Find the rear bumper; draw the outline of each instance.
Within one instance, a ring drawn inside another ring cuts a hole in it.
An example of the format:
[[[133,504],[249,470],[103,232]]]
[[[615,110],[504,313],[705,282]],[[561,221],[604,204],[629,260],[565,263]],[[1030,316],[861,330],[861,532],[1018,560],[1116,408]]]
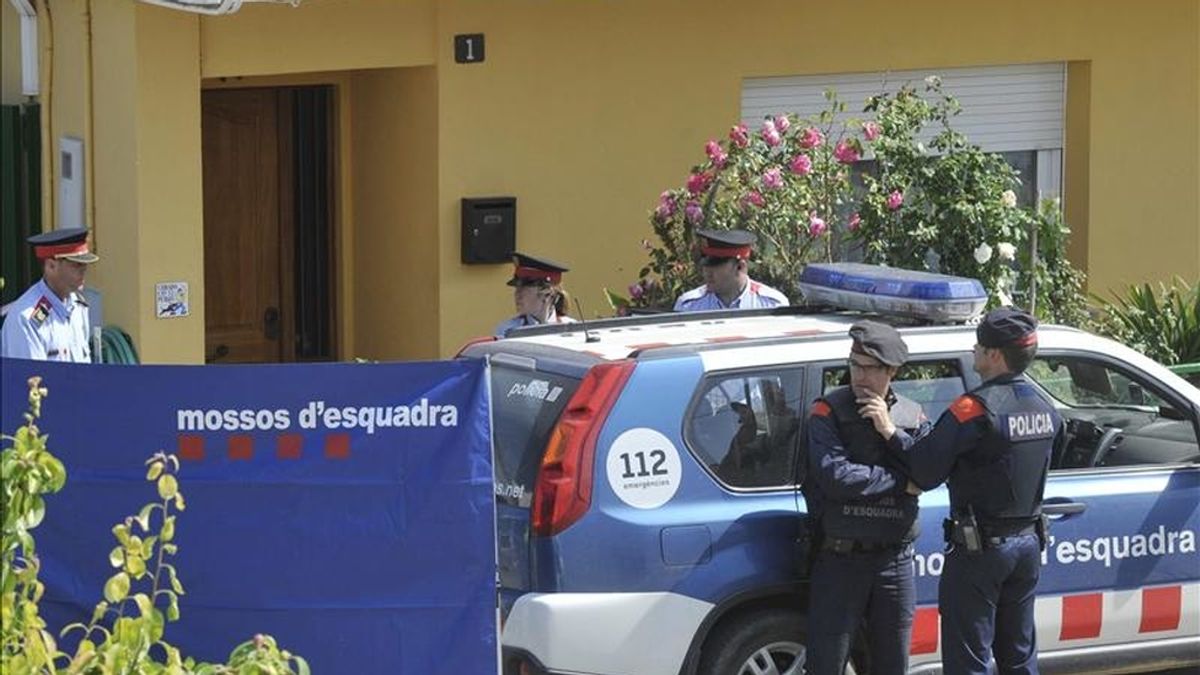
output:
[[[677,675],[696,632],[713,604],[673,593],[530,593],[518,598],[505,622],[501,637],[506,672],[510,659],[525,658],[535,672],[599,675],[620,675],[631,673],[642,675]]]

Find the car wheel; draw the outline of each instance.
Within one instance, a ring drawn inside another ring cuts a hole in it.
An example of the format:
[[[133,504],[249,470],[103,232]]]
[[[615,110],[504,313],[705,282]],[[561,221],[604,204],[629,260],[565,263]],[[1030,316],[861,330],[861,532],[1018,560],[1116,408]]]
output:
[[[702,652],[698,675],[800,675],[804,674],[805,650],[805,617],[798,611],[774,609],[758,611],[728,619],[709,637]]]

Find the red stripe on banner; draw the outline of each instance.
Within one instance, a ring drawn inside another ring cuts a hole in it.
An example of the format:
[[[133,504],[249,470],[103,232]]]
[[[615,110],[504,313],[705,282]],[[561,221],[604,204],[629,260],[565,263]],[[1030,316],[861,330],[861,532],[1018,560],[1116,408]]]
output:
[[[1103,610],[1103,595],[1098,593],[1062,597],[1060,640],[1094,638],[1100,636]]]
[[[205,455],[204,448],[204,441],[203,437],[195,435],[181,435],[178,436],[178,452],[180,459],[188,461],[202,461]]]
[[[324,451],[325,457],[332,459],[344,459],[349,456],[350,448],[350,439],[348,434],[328,434],[325,439],[325,446]]]
[[[1181,616],[1182,589],[1179,585],[1173,587],[1151,588],[1142,589],[1142,612],[1139,633],[1175,630],[1179,628]]]
[[[251,437],[246,435],[231,435],[228,441],[228,458],[231,460],[250,460],[253,456],[253,441]]]
[[[276,457],[279,459],[299,459],[302,454],[302,441],[303,437],[299,434],[281,434],[277,440],[277,446]]]
[[[721,343],[741,341],[747,338],[744,336],[720,336],[718,337],[711,337],[706,339],[706,342],[713,343]]]
[[[793,336],[808,336],[821,334],[823,331],[816,329],[802,329],[800,330],[791,330],[782,332],[784,335]]]
[[[938,648],[939,630],[939,615],[937,607],[917,608],[914,618],[910,650],[910,655],[930,654],[936,652]]]

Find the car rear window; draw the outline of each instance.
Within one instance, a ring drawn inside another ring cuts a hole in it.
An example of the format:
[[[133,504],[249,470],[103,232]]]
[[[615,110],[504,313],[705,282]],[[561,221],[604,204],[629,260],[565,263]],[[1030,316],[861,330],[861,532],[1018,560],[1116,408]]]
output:
[[[570,398],[581,383],[578,379],[551,373],[494,366],[491,373],[491,389],[493,409],[494,487],[498,502],[510,505],[526,507],[531,503],[534,482],[550,433]]]

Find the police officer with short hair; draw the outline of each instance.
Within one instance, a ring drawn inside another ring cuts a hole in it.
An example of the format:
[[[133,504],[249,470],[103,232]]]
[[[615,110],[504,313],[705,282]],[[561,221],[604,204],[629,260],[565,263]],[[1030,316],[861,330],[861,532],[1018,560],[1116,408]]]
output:
[[[676,312],[742,308],[746,309],[789,305],[787,297],[775,289],[751,279],[748,274],[748,262],[758,238],[753,233],[743,230],[697,230],[696,234],[701,239],[698,260],[706,284],[681,294],[673,307]]]
[[[859,627],[866,621],[872,673],[901,675],[907,668],[915,599],[912,543],[918,533],[916,496],[907,490],[909,481],[894,458],[929,428],[920,405],[893,392],[890,382],[909,355],[906,344],[894,327],[872,321],[855,323],[848,333],[853,341],[848,363],[851,384],[831,391],[812,405],[807,428],[807,470],[803,488],[817,551],[811,574],[806,672],[818,675],[842,675]],[[876,430],[876,418],[886,422],[887,435]]]
[[[506,284],[514,289],[514,303],[518,314],[498,325],[494,331],[495,337],[504,337],[509,330],[519,327],[552,323],[572,323],[577,321],[568,315],[569,297],[561,284],[563,274],[570,269],[550,260],[514,252],[514,274]]]
[[[17,358],[86,363],[91,361],[90,338],[90,324],[87,304],[81,293],[88,266],[100,259],[87,248],[87,228],[66,228],[31,236],[27,239],[43,266],[43,277],[6,308],[4,325],[0,332],[0,356]]]
[[[1022,311],[1003,307],[987,314],[977,328],[973,367],[985,382],[953,402],[928,435],[913,445],[906,456],[908,473],[915,486],[927,490],[944,481],[948,483],[951,515],[946,524],[948,552],[939,584],[939,609],[941,616],[943,668],[948,675],[987,673],[993,656],[999,673],[1038,673],[1034,616],[1035,596],[1046,534],[1041,512],[1044,485],[1055,447],[1063,441],[1063,421],[1053,405],[1023,374],[1037,352],[1036,319]]]

